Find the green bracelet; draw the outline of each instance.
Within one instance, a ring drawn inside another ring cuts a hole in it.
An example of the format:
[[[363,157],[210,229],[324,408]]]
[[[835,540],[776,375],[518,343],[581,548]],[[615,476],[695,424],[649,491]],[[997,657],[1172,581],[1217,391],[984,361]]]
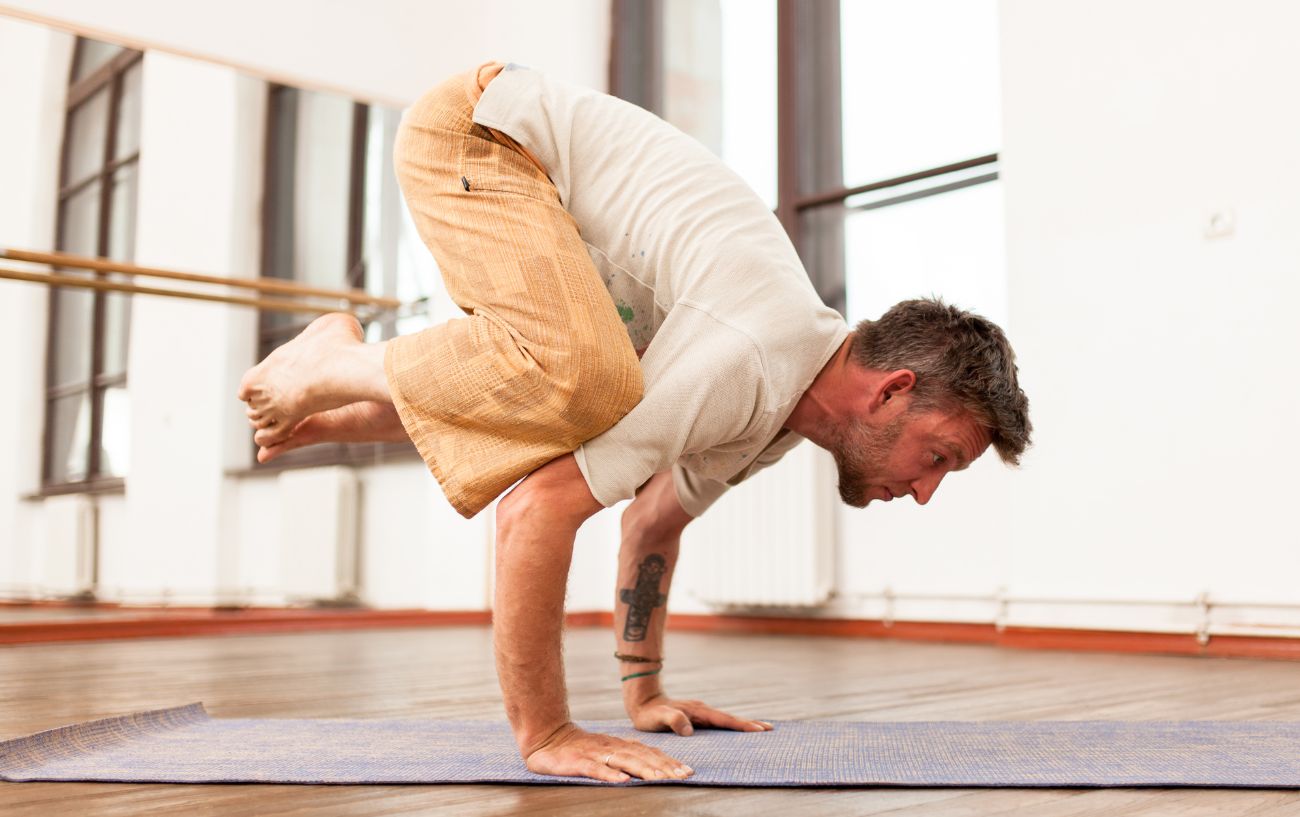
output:
[[[660,673],[662,668],[649,671],[630,674],[621,678],[621,681],[625,682],[627,680],[639,677],[648,676]]]

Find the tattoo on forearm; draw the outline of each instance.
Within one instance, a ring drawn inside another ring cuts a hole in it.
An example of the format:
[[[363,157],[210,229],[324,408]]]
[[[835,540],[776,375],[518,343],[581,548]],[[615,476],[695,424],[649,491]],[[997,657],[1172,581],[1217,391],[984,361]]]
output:
[[[646,637],[651,615],[655,607],[664,605],[667,597],[659,592],[659,583],[666,570],[666,562],[663,556],[653,554],[646,557],[639,566],[635,587],[620,589],[620,600],[629,605],[623,635],[625,641],[643,641]]]

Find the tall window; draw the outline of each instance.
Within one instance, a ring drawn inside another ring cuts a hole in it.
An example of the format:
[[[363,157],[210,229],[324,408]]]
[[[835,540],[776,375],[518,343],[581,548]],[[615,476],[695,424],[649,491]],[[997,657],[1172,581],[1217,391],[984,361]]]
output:
[[[273,84],[269,89],[264,177],[262,275],[324,288],[356,289],[397,298],[408,303],[421,300],[436,272],[428,253],[417,240],[412,243],[409,222],[392,169],[391,147],[401,115],[398,111],[362,104],[344,97]],[[415,452],[410,444],[358,445],[317,445],[287,453],[271,464],[275,468],[336,463],[364,463]],[[297,335],[315,316],[292,313],[263,311],[259,319],[259,360]],[[426,313],[407,315],[385,315],[363,324],[369,342],[421,329],[430,322]]]
[[[129,471],[129,405],[126,388],[130,309],[130,295],[71,288],[52,288],[48,337],[43,482],[47,490],[77,490],[118,485]],[[86,256],[101,256],[124,262],[133,261],[140,129],[142,53],[92,40],[78,38],[71,67],[61,169],[56,242],[59,250]],[[63,269],[60,274],[111,277],[106,274]]]
[[[934,293],[1000,321],[1006,317],[1001,192],[997,180],[1000,112],[996,1],[986,0],[613,0],[614,46],[609,74],[612,92],[648,108],[712,148],[772,206],[786,228],[823,300],[853,320],[875,316],[900,299]]]
[[[1004,324],[1006,304],[1002,198],[996,160],[1001,139],[996,0],[916,0],[906,3],[842,0],[839,17],[842,88],[843,185],[856,194],[843,198],[847,317],[875,317],[900,299],[935,293]],[[816,208],[805,211],[812,220]]]

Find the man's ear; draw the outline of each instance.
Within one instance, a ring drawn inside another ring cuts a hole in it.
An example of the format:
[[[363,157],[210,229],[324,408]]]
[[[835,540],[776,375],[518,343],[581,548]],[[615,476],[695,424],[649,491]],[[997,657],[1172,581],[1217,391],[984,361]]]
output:
[[[894,398],[909,394],[915,386],[916,376],[912,370],[902,369],[891,372],[879,382],[874,401],[878,407],[884,405]]]

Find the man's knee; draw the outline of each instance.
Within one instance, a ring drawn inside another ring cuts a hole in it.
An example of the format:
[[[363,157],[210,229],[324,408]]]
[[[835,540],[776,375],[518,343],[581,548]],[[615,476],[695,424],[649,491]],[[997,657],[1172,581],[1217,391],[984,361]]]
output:
[[[573,455],[566,454],[540,467],[527,476],[497,503],[496,520],[499,534],[509,533],[523,524],[544,518],[549,521],[573,523],[574,531],[583,521],[601,509],[601,505],[591,493]]]

